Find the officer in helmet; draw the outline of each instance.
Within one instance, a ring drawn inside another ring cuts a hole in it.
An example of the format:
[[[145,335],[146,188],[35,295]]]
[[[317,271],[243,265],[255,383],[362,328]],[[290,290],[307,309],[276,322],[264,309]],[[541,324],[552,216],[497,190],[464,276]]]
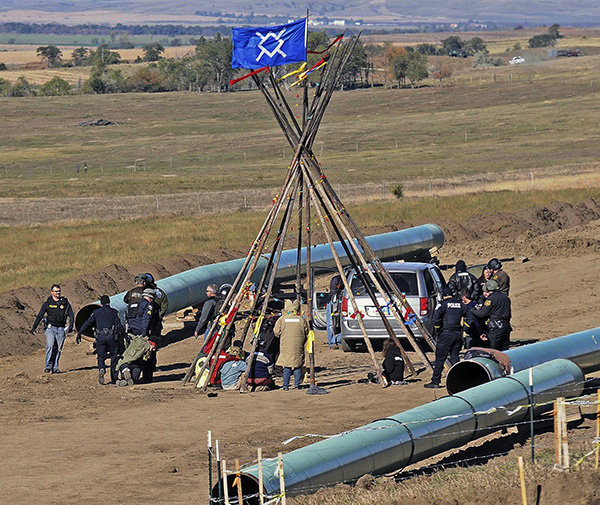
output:
[[[502,270],[502,264],[498,258],[493,258],[489,260],[486,268],[492,271],[491,280],[498,282],[499,290],[507,296],[509,296],[510,282],[510,278],[506,272]]]
[[[134,278],[135,287],[129,290],[124,296],[123,301],[128,305],[138,302],[142,299],[142,294],[146,286],[147,279],[145,274],[137,274]]]

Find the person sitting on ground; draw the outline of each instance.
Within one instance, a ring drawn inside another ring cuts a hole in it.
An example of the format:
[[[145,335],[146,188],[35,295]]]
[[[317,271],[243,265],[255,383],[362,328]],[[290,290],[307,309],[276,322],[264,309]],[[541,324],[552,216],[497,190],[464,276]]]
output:
[[[457,260],[455,267],[455,273],[449,278],[448,285],[452,290],[452,292],[455,297],[460,297],[461,291],[467,289],[470,299],[478,300],[482,294],[482,289],[477,279],[474,275],[467,271],[466,263],[462,260]]]
[[[237,340],[233,343],[232,347],[227,350],[227,354],[231,357],[220,367],[220,377],[221,387],[225,390],[236,390],[240,388],[242,378],[248,364],[243,360],[242,341]]]
[[[247,381],[251,391],[268,391],[276,388],[273,378],[274,372],[274,364],[271,356],[266,350],[264,346],[264,341],[260,340],[258,344],[258,348],[253,357]]]
[[[297,299],[292,302],[286,300],[286,308],[281,316],[277,321],[274,328],[274,334],[280,338],[280,353],[277,361],[277,365],[283,367],[283,391],[289,390],[289,385],[292,372],[294,376],[294,386],[296,390],[300,388],[302,369],[305,357],[305,346],[309,331],[309,326],[307,322],[300,314],[300,303]]]
[[[389,385],[404,385],[408,383],[404,379],[404,373],[405,363],[400,350],[392,338],[388,338],[384,341],[382,353],[384,358],[383,365],[383,375]]]

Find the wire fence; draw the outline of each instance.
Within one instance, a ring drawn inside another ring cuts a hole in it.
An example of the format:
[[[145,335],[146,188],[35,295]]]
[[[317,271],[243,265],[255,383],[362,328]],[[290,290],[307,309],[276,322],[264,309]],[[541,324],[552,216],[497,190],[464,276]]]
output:
[[[554,442],[531,440],[532,448],[532,467],[534,471],[533,449],[541,452],[555,450],[556,456],[555,468],[562,471],[577,467],[594,456],[597,470],[600,445],[600,389],[595,394],[582,396],[566,400],[560,399],[534,405],[536,410],[542,407],[551,412],[554,419]],[[227,469],[217,447],[216,453],[212,446],[209,433],[209,462],[211,474],[211,482],[219,491],[219,496],[210,495],[209,502],[213,504],[254,503],[275,503],[285,503],[286,493],[282,454],[275,458],[262,458],[260,449],[258,459],[247,461],[246,465],[259,463],[259,469],[264,465],[276,463],[275,476],[279,475],[280,490],[276,494],[244,493],[242,488],[242,481],[238,478],[244,469],[236,459],[236,470]],[[372,478],[392,477],[397,481],[402,481],[417,475],[426,474],[449,467],[469,467],[479,465],[491,459],[508,455],[515,447],[499,448],[496,443],[486,446],[495,450],[486,450],[480,443],[488,438],[480,438],[479,452],[474,457],[471,452],[455,453],[449,456],[442,451],[438,456],[438,460],[428,464],[426,460],[419,468],[403,469],[397,472],[373,475]],[[566,406],[589,407],[591,412],[595,413],[596,430],[586,430],[579,442],[577,451],[573,451],[571,458],[575,465],[570,465],[568,448],[566,444],[567,436]],[[491,435],[501,429],[515,428],[524,434],[528,428],[547,426],[551,417],[545,419],[527,420],[499,425],[491,429],[487,428],[479,430],[482,434]],[[455,420],[457,429],[461,426],[460,418],[485,415],[494,410],[502,410],[506,407],[500,406],[484,412],[478,412],[400,423],[402,425],[444,422],[444,426],[449,427],[447,420]],[[449,436],[454,436],[459,439],[472,432],[458,429],[454,431],[443,429],[441,433],[433,432],[429,435],[421,436],[418,440],[441,438],[447,441]],[[311,494],[323,488],[335,485],[336,481],[327,484],[309,485],[302,487],[294,486],[293,494]],[[287,440],[284,444],[303,438],[332,438],[343,437],[347,432],[334,435],[324,435],[306,434]],[[397,429],[399,424],[383,426],[364,426],[351,431],[365,431]],[[530,409],[532,404],[523,404],[516,409]],[[426,442],[427,446],[437,446],[435,441]],[[218,466],[218,472],[212,472],[213,465]],[[232,485],[227,476],[236,478]],[[231,494],[232,488],[237,488],[237,494]],[[470,440],[478,438],[476,433]],[[465,445],[460,449],[469,449]]]
[[[6,198],[0,199],[0,226],[16,226],[78,220],[99,220],[132,219],[148,216],[178,216],[203,215],[262,210],[268,208],[279,188],[263,188],[261,189],[132,196],[70,198],[53,199],[49,198],[16,199]],[[499,173],[480,173],[445,179],[426,179],[408,180],[401,183],[390,181],[360,184],[333,184],[334,189],[345,204],[357,204],[375,200],[394,200],[405,197],[412,198],[447,196],[456,194],[503,190],[560,189],[571,187],[600,187],[600,172],[596,166],[575,165],[565,167],[514,171]]]

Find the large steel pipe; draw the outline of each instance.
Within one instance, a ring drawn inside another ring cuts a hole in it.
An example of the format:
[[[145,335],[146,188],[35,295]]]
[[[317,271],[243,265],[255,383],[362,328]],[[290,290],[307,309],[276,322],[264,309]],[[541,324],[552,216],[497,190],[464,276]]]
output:
[[[234,282],[245,261],[243,258],[199,267],[160,280],[156,283],[167,295],[169,302],[168,314],[191,306],[197,305],[206,300],[205,286],[212,283],[217,285]],[[440,248],[444,243],[444,233],[436,224],[426,224],[417,227],[366,237],[377,256],[384,261],[405,260],[421,257],[433,248]],[[311,265],[316,271],[336,268],[332,252],[328,244],[321,244],[311,248]],[[280,282],[295,279],[297,250],[287,250],[282,253],[276,278]],[[75,317],[75,326],[78,330],[91,314],[100,305],[96,302],[80,308]],[[110,297],[112,307],[118,310],[123,320],[126,306],[123,300],[125,292]],[[252,279],[257,282],[266,268],[268,255],[264,255],[260,260]],[[335,248],[343,263],[349,263],[341,244],[336,241]],[[302,269],[306,267],[306,249],[302,248]]]
[[[557,358],[563,358],[572,360],[587,374],[600,370],[600,327],[559,337],[516,348],[506,351],[514,371],[517,372]],[[446,384],[448,392],[454,394],[504,376],[504,373],[499,363],[491,359],[480,357],[459,362],[452,367],[447,375]]]
[[[528,370],[474,388],[457,395],[446,397],[416,408],[372,423],[291,452],[283,456],[286,494],[290,496],[314,492],[320,488],[343,482],[351,482],[368,473],[378,475],[398,470],[434,455],[463,445],[470,441],[510,424],[518,423],[529,418],[529,404],[536,404],[535,416],[552,408],[552,401],[556,398],[582,395],[585,379],[582,370],[570,360],[558,359],[532,368],[533,399],[530,394]],[[263,460],[263,492],[270,495],[279,494],[279,477],[276,459]],[[259,479],[257,464],[242,469],[242,486],[245,495],[257,492]],[[218,487],[214,486],[213,497],[217,497]],[[234,476],[229,477],[229,487],[233,485]],[[236,492],[232,487],[230,497]]]

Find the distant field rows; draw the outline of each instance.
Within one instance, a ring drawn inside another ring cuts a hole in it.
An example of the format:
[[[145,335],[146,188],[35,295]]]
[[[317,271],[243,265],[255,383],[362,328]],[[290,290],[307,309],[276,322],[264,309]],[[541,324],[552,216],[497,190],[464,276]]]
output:
[[[262,210],[268,208],[277,191],[273,188],[214,192],[93,198],[62,198],[59,202],[46,199],[0,199],[0,226],[17,226],[68,221],[130,219],[148,216],[188,216]],[[438,197],[481,192],[544,190],[557,190],[569,188],[591,188],[600,187],[600,162],[592,166],[569,167],[560,169],[530,170],[505,173],[486,173],[441,180],[403,181],[402,186],[403,197],[410,198]],[[360,204],[366,201],[378,200],[398,201],[392,192],[397,183],[383,182],[376,184],[335,184],[334,188],[345,204]]]

